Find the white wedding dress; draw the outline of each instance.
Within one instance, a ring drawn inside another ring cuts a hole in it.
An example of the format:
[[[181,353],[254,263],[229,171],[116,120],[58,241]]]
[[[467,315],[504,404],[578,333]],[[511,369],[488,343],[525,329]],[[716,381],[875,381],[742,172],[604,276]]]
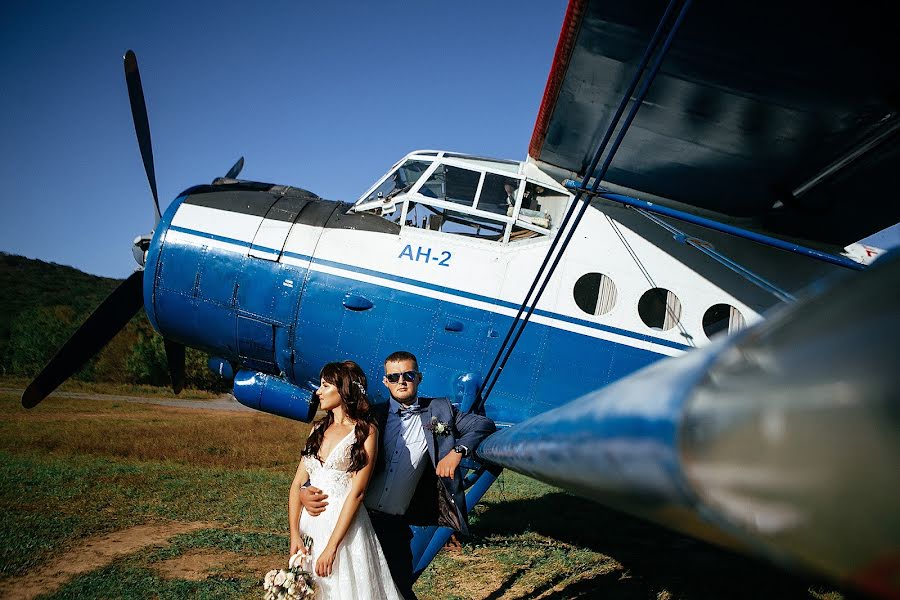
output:
[[[322,578],[314,574],[315,562],[327,544],[351,487],[352,474],[348,472],[350,461],[350,449],[355,438],[352,430],[345,438],[337,443],[323,463],[314,457],[304,456],[302,460],[308,472],[311,485],[321,489],[328,497],[326,510],[318,516],[312,516],[304,510],[300,519],[300,534],[313,537],[312,560],[305,567],[312,573],[317,585],[317,600],[402,599],[393,582],[387,563],[365,507],[360,505],[347,533],[338,548],[331,576]]]

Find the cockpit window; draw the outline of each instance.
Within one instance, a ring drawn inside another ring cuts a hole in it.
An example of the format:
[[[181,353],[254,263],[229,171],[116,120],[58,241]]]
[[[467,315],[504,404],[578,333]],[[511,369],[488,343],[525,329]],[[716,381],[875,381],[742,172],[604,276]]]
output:
[[[428,167],[430,163],[424,161],[414,160],[408,160],[396,170],[375,189],[370,194],[367,200],[374,200],[379,197],[386,200],[405,192],[411,188]]]
[[[549,190],[535,183],[527,182],[524,191],[521,204],[517,218],[519,223],[525,223],[536,227],[542,230],[548,230],[558,225],[562,217],[569,196],[554,190]]]
[[[465,236],[498,241],[503,240],[515,203],[520,179],[449,165],[441,164],[417,190],[419,195],[425,197],[409,203],[406,225]],[[431,200],[460,205],[460,210],[455,210],[445,205],[436,207]]]
[[[428,197],[450,202],[472,206],[478,189],[481,173],[477,171],[441,164],[421,187],[419,193]]]
[[[478,209],[506,216],[512,216],[512,209],[515,205],[519,184],[518,179],[503,176],[492,173],[486,173],[480,196],[477,205]]]
[[[498,241],[503,239],[506,223],[483,216],[434,206],[421,202],[410,202],[407,217],[406,225],[436,231]]]
[[[422,152],[416,152],[382,179],[379,184],[356,203],[352,211],[374,214],[403,227],[413,227],[493,241],[515,241],[546,236],[558,226],[570,195],[559,189],[549,189],[531,180],[523,180],[517,164],[439,153],[436,160],[432,160]]]

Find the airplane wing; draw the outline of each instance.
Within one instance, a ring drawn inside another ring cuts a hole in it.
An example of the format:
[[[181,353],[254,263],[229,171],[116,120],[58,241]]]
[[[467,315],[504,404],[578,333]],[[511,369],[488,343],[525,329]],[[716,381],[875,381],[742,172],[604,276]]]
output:
[[[900,2],[866,1],[850,4],[827,1],[694,2],[602,185],[646,199],[673,201],[692,212],[712,211],[720,220],[734,222],[766,233],[842,247],[900,221],[900,204],[895,200],[894,179],[900,165],[897,142],[900,137],[900,44],[894,32],[900,11]],[[664,0],[571,0],[530,144],[529,156],[556,177],[583,176],[667,4]]]
[[[681,356],[663,359],[616,382],[491,435],[477,448],[478,458],[693,536],[751,553],[784,565],[812,570],[881,597],[900,599],[900,523],[895,502],[900,494],[900,472],[895,465],[900,449],[899,382],[895,348],[900,329],[900,287],[900,250],[877,260],[868,272],[845,272],[795,304],[786,304],[759,323],[736,335],[719,337],[709,345]]]

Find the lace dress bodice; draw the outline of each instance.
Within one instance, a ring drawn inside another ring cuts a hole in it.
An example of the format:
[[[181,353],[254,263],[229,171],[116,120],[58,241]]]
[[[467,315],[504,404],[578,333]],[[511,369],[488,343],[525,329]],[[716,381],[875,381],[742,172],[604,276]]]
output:
[[[352,480],[352,475],[349,471],[350,461],[350,453],[355,436],[352,429],[343,439],[337,443],[322,463],[317,457],[309,456],[304,456],[303,461],[308,473],[311,485],[320,488],[331,497],[345,497],[349,492]]]

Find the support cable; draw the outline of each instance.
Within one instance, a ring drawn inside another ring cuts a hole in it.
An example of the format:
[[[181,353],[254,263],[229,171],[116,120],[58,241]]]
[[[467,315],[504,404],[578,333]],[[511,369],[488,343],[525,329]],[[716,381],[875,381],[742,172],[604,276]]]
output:
[[[764,290],[770,293],[783,302],[793,302],[797,299],[791,294],[766,279],[727,257],[714,249],[710,243],[695,237],[690,236],[653,214],[639,208],[632,208],[637,212],[649,220],[672,234],[675,239],[698,250]]]
[[[490,381],[499,362],[515,330],[517,324],[530,303],[541,278],[576,208],[588,187],[588,177],[576,188],[577,192],[558,227],[558,234],[554,237],[542,263],[539,268],[527,293],[502,342],[494,359],[485,376],[485,384]],[[602,140],[599,145],[586,172],[591,174],[597,166],[619,122],[630,99],[641,79],[642,75],[659,43],[665,24],[669,19],[673,9],[678,0],[670,0],[644,53],[626,92],[622,98]],[[493,382],[490,387],[482,386],[481,398],[486,399],[483,390],[493,388]],[[480,408],[484,403],[480,398],[475,407]],[[589,191],[596,192],[596,181]]]
[[[485,383],[473,409],[479,411],[489,396],[546,288],[579,223],[590,204],[590,197],[582,199],[586,192],[595,192],[606,173],[632,122],[661,66],[663,60],[683,20],[692,0],[685,0],[655,59],[649,72],[646,76],[626,118],[613,143],[600,170],[594,176],[594,183],[587,190],[588,176],[583,180],[580,188],[564,218],[541,266],[485,378]],[[608,129],[595,154],[587,173],[593,172],[615,129],[633,92],[658,44],[663,31],[678,0],[670,0],[644,55],[627,92],[624,96]],[[544,271],[580,200],[581,206],[577,215],[568,230],[556,255],[545,276]],[[542,278],[544,279],[531,301],[531,297]]]
[[[616,234],[623,246],[629,254],[636,265],[652,288],[658,288],[659,286],[653,278],[638,256],[636,252],[621,231],[615,220],[611,218],[608,214],[604,214],[611,228]],[[676,313],[668,301],[664,304],[666,313],[672,319],[689,346],[696,347],[692,337],[683,324],[679,313]]]

